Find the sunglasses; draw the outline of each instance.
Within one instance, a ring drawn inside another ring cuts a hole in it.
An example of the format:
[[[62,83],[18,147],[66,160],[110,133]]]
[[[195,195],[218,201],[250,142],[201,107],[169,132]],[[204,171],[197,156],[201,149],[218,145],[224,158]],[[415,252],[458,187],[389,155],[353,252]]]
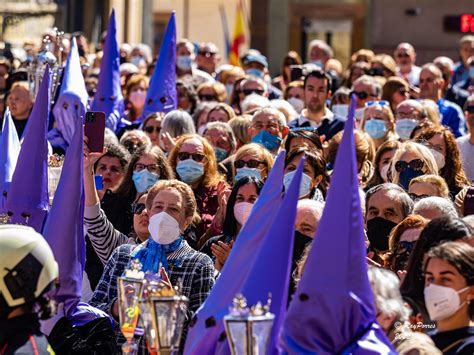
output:
[[[417,201],[424,198],[430,197],[430,195],[423,194],[419,195],[412,193],[409,194],[410,198],[414,201]]]
[[[242,168],[246,166],[249,168],[257,168],[260,164],[264,164],[264,162],[252,159],[252,160],[247,161],[239,160],[235,161],[234,164],[235,168],[240,169],[238,168]]]
[[[397,161],[395,165],[395,170],[400,173],[406,171],[408,167],[409,167],[414,170],[419,171],[423,169],[424,165],[424,164],[423,160],[419,159],[415,159],[407,163],[408,162],[403,161]]]
[[[405,96],[408,92],[406,89],[402,88],[401,87],[398,91],[400,95]]]
[[[146,207],[144,203],[133,203],[131,206],[131,210],[134,215],[136,215],[140,214],[144,211]]]
[[[205,156],[205,155],[199,153],[195,153],[180,152],[178,155],[179,160],[183,161],[191,158],[193,160],[197,162],[201,162],[204,160]]]
[[[470,106],[467,106],[466,111],[471,114],[474,113],[474,105]]]
[[[199,50],[198,55],[204,56],[208,58],[212,57],[213,56],[217,54],[215,52],[207,51],[200,51]]]
[[[385,106],[390,107],[390,105],[388,101],[384,100],[374,100],[366,103],[365,106],[368,107],[375,105]]]
[[[250,94],[254,93],[258,95],[262,96],[264,92],[264,90],[258,89],[243,89],[241,92],[246,96],[250,95]]]
[[[366,92],[363,91],[359,92],[355,91],[351,91],[350,94],[351,97],[354,93],[360,100],[364,100],[367,99],[369,96],[373,96],[371,95],[370,95]]]
[[[396,56],[396,57],[401,58],[408,58],[409,56],[409,54],[407,53],[398,53]]]
[[[199,99],[202,101],[216,101],[217,99],[215,95],[209,95],[211,94],[205,95],[207,94],[201,94],[203,95],[199,95]]]
[[[149,126],[144,128],[144,131],[150,134],[154,132],[160,133],[161,129],[161,127],[153,126]]]

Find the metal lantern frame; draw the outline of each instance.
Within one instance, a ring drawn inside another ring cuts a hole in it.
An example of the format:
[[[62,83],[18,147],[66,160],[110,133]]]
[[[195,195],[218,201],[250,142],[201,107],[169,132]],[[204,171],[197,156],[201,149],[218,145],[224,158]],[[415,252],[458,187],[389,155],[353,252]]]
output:
[[[141,303],[141,309],[146,308],[150,315],[151,323],[144,326],[149,327],[154,331],[155,339],[149,339],[150,330],[149,329],[145,331],[149,348],[153,351],[155,351],[160,354],[173,354],[179,351],[179,347],[185,318],[184,311],[187,307],[189,300],[188,298],[182,295],[166,296],[157,296],[151,295],[151,296],[144,298]],[[163,307],[165,307],[171,311],[166,313],[174,316],[170,319],[165,319],[166,322],[172,322],[175,328],[171,339],[163,339],[164,333],[165,331],[161,329],[160,314],[158,314],[158,310]],[[178,312],[184,312],[180,320]]]
[[[267,314],[254,316],[249,314],[248,316],[240,316],[228,315],[224,317],[224,321],[226,332],[232,355],[241,355],[237,350],[236,342],[243,340],[241,339],[234,339],[233,334],[231,330],[231,323],[239,323],[244,324],[246,340],[245,354],[250,355],[258,355],[258,351],[254,350],[258,348],[255,335],[254,334],[254,325],[260,323],[270,323],[269,327],[270,331],[269,334],[270,336],[275,316],[270,313],[265,313]],[[267,352],[270,339],[269,335],[265,341],[265,348]]]

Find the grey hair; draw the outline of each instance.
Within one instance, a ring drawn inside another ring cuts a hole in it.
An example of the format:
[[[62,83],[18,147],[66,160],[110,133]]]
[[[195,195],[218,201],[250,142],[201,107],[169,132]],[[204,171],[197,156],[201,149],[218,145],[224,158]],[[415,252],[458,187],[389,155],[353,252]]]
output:
[[[474,215],[469,215],[464,217],[461,219],[474,231]],[[472,233],[474,234],[474,232]]]
[[[119,141],[117,137],[113,131],[111,129],[106,127],[104,131],[104,145],[111,144],[119,145]]]
[[[352,88],[354,88],[356,84],[362,83],[371,86],[373,94],[379,98],[382,94],[382,87],[378,81],[372,76],[366,75],[362,75],[362,76],[355,80],[353,84]]]
[[[401,186],[391,183],[384,183],[375,186],[371,188],[366,192],[365,199],[365,210],[368,211],[368,204],[372,196],[376,193],[380,191],[392,191],[396,192],[395,197],[396,195],[396,202],[400,203],[403,218],[407,217],[412,211],[414,203],[407,193]]]
[[[280,131],[285,127],[287,126],[286,121],[284,114],[275,108],[271,107],[272,106],[268,106],[262,108],[254,113],[253,117],[252,118],[252,122],[258,115],[262,114],[266,114],[275,116],[278,120],[280,128]]]
[[[261,108],[266,107],[270,105],[270,103],[269,99],[263,96],[253,93],[249,95],[248,95],[241,104],[242,112],[247,112],[255,108]]]
[[[212,129],[216,129],[222,131],[223,131],[227,134],[231,148],[231,152],[235,151],[237,145],[235,136],[233,131],[230,125],[226,122],[211,122],[206,124],[206,127],[203,133],[204,136],[206,131]]]
[[[131,136],[135,136],[146,145],[151,145],[151,141],[147,134],[143,131],[138,129],[133,129],[135,130],[130,130],[125,132],[120,139],[120,144],[123,145],[127,140]]]
[[[192,118],[186,111],[180,110],[174,110],[167,113],[164,118],[162,124],[162,133],[169,133],[172,138],[175,138],[185,134],[195,134],[195,128],[194,123]]]
[[[308,46],[308,53],[310,53],[312,48],[316,46],[320,48],[329,58],[333,58],[334,54],[333,49],[325,42],[321,40],[317,39],[315,39],[310,42]]]
[[[307,208],[311,210],[316,214],[314,215],[320,216],[317,218],[321,218],[325,205],[324,203],[315,200],[309,199],[303,199],[298,201],[297,205],[297,209],[303,208]]]
[[[262,86],[264,91],[264,92],[268,92],[268,86],[266,82],[260,78],[250,75],[248,75],[241,83],[240,87],[243,88],[244,88],[245,85],[250,82],[255,82]]]
[[[421,211],[426,210],[436,210],[440,212],[444,216],[449,216],[455,218],[459,218],[458,214],[453,203],[448,199],[441,197],[435,196],[431,196],[422,199],[416,202],[413,209],[413,214],[420,214]]]
[[[395,316],[396,321],[404,322],[408,321],[409,314],[409,310],[405,305],[399,289],[400,285],[400,282],[398,278],[393,272],[379,267],[369,266],[368,271],[368,275],[372,290],[376,307],[384,316]]]
[[[287,121],[288,122],[292,120],[298,116],[298,114],[295,109],[288,101],[281,99],[270,100],[270,106],[275,108],[282,112],[285,116]]]

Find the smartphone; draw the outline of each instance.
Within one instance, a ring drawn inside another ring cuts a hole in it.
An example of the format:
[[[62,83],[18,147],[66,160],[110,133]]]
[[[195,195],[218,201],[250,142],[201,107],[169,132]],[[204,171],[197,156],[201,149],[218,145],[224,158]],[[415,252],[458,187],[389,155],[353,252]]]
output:
[[[88,147],[91,152],[103,152],[104,142],[105,120],[105,112],[93,112],[89,111],[91,112],[86,112],[85,121],[84,134],[88,139]]]

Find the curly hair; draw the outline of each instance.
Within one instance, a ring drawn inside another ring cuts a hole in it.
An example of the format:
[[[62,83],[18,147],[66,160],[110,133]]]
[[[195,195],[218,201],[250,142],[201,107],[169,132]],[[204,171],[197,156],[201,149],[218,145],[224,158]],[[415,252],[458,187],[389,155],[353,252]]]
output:
[[[173,171],[176,173],[176,169],[178,161],[178,154],[181,148],[186,141],[192,139],[196,139],[200,141],[203,147],[205,158],[204,163],[204,175],[200,185],[208,187],[217,187],[218,183],[226,179],[218,172],[217,166],[217,162],[213,148],[206,139],[196,134],[187,134],[180,137],[176,142],[174,147],[171,151],[169,155],[168,159],[171,165]]]
[[[439,172],[440,176],[444,178],[448,186],[450,191],[455,191],[459,192],[464,187],[469,185],[469,181],[466,176],[462,166],[460,154],[454,135],[452,134],[450,130],[444,127],[429,127],[422,131],[415,139],[419,142],[423,142],[429,140],[438,134],[442,136],[446,146],[445,165]]]

